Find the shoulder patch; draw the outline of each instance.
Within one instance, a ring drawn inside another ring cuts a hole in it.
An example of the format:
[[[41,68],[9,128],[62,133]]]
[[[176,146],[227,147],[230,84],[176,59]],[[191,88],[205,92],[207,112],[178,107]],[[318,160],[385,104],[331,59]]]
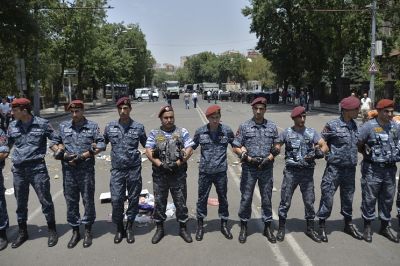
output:
[[[375,127],[374,130],[376,133],[380,133],[383,132],[383,128],[381,127]]]

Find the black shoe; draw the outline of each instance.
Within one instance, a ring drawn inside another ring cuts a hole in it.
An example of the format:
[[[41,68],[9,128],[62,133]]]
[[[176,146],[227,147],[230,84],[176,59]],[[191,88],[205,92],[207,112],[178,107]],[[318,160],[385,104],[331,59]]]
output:
[[[352,223],[351,219],[346,219],[345,222],[345,226],[343,231],[347,234],[358,240],[362,240],[363,238],[363,237],[358,231]]]
[[[240,243],[242,243],[242,244],[246,242],[247,238],[247,221],[241,221],[241,229],[239,234],[239,238],[238,238]]]
[[[29,238],[27,230],[27,226],[26,222],[19,224],[19,229],[17,238],[14,240],[11,246],[13,248],[17,248],[23,244]]]
[[[372,242],[372,236],[371,221],[365,220],[364,220],[364,224],[363,239],[367,242]]]
[[[221,219],[221,229],[220,229],[222,234],[226,237],[225,238],[229,239],[229,240],[233,238],[232,234],[231,234],[230,230],[227,225],[227,220],[223,219]]]
[[[85,231],[83,243],[83,247],[86,248],[91,246],[92,244],[92,240],[91,225],[87,224],[85,226]]]
[[[81,238],[79,230],[79,226],[73,226],[73,233],[71,238],[67,246],[70,249],[74,248],[80,240]]]
[[[123,239],[126,235],[124,228],[123,222],[121,221],[122,222],[118,222],[117,226],[117,230],[114,238],[114,242],[115,244],[119,244]]]
[[[276,239],[273,233],[273,230],[271,228],[271,222],[265,222],[264,230],[263,235],[267,237],[268,241],[271,243],[276,243]]]
[[[186,223],[180,222],[180,225],[179,234],[185,242],[190,243],[193,241],[191,236],[187,231],[186,227]]]
[[[314,241],[318,243],[321,243],[321,240],[318,235],[316,231],[315,233],[314,226],[314,220],[307,220],[307,229],[305,233],[308,237],[309,237]]]
[[[50,222],[52,223],[48,223],[48,233],[49,231],[48,240],[48,247],[52,247],[56,245],[58,242],[58,234],[57,234],[55,222]]]
[[[395,236],[393,234],[390,228],[388,221],[383,221],[382,219],[381,224],[381,228],[379,232],[379,234],[380,234],[385,237],[389,240],[396,243],[399,243],[399,239]]]
[[[155,233],[153,237],[152,238],[152,243],[155,244],[159,242],[164,236],[164,231],[163,222],[157,222],[156,225],[157,223],[157,228]]]
[[[0,251],[4,249],[8,246],[8,241],[6,233],[6,229],[2,229],[1,231],[0,229]]]
[[[276,236],[276,240],[280,242],[282,242],[284,240],[285,236],[285,227],[286,219],[279,217],[279,224],[278,231]]]
[[[129,221],[127,222],[126,231],[127,243],[131,244],[135,242],[134,232],[133,227],[133,222]]]
[[[328,238],[326,232],[326,228],[325,221],[324,219],[320,219],[319,221],[319,225],[320,229],[319,236],[321,241],[326,243],[328,242]]]
[[[199,218],[197,222],[197,227],[195,239],[198,241],[201,241],[203,238],[204,232],[203,219]]]

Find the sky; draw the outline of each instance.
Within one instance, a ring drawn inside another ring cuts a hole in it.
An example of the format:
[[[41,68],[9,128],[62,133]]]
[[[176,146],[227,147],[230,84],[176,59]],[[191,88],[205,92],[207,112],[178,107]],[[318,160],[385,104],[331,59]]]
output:
[[[126,25],[133,23],[138,24],[142,31],[145,35],[148,47],[156,61],[161,64],[168,63],[179,66],[181,56],[187,56],[199,53],[199,52],[208,51],[218,54],[228,50],[236,50],[244,54],[249,49],[254,49],[256,45],[257,41],[255,34],[250,32],[250,18],[242,16],[241,9],[250,4],[248,0],[109,0],[108,4],[115,8],[107,10],[107,21],[111,23],[123,23]]]

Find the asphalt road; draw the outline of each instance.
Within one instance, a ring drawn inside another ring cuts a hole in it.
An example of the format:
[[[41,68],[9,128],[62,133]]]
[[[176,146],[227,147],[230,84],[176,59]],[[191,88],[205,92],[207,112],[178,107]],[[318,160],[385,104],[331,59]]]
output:
[[[227,241],[219,231],[219,221],[216,207],[208,206],[209,213],[206,222],[206,231],[203,241],[187,244],[178,235],[178,224],[173,217],[166,222],[166,237],[157,245],[151,244],[151,238],[154,232],[154,225],[135,226],[136,242],[131,245],[124,241],[117,245],[113,243],[115,227],[110,221],[111,206],[109,203],[101,204],[99,198],[100,193],[109,191],[110,162],[96,158],[96,202],[97,220],[93,227],[94,240],[92,247],[84,249],[81,242],[72,250],[66,248],[72,232],[66,221],[66,206],[62,188],[62,177],[60,163],[52,158],[50,152],[47,156],[47,163],[51,179],[51,189],[56,211],[57,230],[60,238],[56,247],[47,248],[47,226],[35,193],[31,187],[30,191],[28,228],[30,239],[18,249],[11,249],[11,245],[0,253],[0,265],[165,265],[354,265],[399,265],[400,257],[399,244],[392,243],[376,233],[379,229],[379,221],[373,223],[373,243],[358,241],[343,233],[343,222],[340,213],[340,203],[339,192],[335,196],[335,203],[331,218],[327,223],[329,243],[315,243],[305,235],[304,207],[299,189],[296,190],[288,216],[286,237],[284,243],[270,244],[262,234],[263,225],[260,219],[261,207],[258,189],[254,195],[252,219],[249,223],[249,236],[245,244],[240,244],[237,239],[240,228],[237,214],[240,198],[239,186],[241,169],[237,158],[229,150],[228,191],[230,222],[234,239]],[[175,111],[176,125],[187,128],[192,136],[197,128],[206,123],[204,112],[210,104],[200,99],[199,108],[184,109],[183,99],[172,100]],[[193,238],[196,228],[195,213],[197,197],[198,164],[200,151],[196,150],[189,162],[188,179],[188,206],[191,218],[188,226]],[[142,103],[133,104],[132,117],[145,125],[147,133],[161,124],[157,116],[160,107],[166,102]],[[249,104],[222,102],[222,121],[236,131],[240,123],[248,119],[253,115]],[[281,105],[270,105],[265,118],[275,121],[281,131],[292,124],[289,114],[292,107]],[[277,210],[280,199],[280,189],[284,164],[283,156],[281,154],[274,164],[274,185],[277,190],[272,197],[275,225],[277,229]],[[105,123],[118,118],[116,107],[104,107],[86,112],[86,117],[99,123],[103,131]],[[10,221],[8,236],[11,241],[15,238],[18,229],[16,225],[16,202],[13,194],[6,196]],[[311,112],[307,118],[307,125],[321,130],[324,124],[336,116],[328,113]],[[361,198],[360,183],[360,172],[358,167],[354,205],[354,221],[358,228],[363,229],[360,211]],[[318,208],[320,196],[320,183],[325,165],[325,161],[319,161],[315,170],[315,185],[316,199],[315,208]],[[151,165],[147,159],[143,164],[143,188],[147,188],[152,194]],[[4,171],[6,188],[12,188],[12,176],[10,170],[10,161],[8,158]],[[54,127],[58,129],[58,123],[69,118],[65,116],[51,120]],[[392,219],[393,228],[398,230],[397,219]],[[209,197],[216,197],[214,187]],[[103,155],[109,155],[110,145]],[[395,207],[391,216],[396,217]]]

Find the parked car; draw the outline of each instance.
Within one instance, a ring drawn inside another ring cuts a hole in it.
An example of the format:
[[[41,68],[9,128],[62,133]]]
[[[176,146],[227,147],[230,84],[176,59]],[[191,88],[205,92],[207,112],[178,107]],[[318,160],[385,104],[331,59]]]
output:
[[[159,97],[159,90],[158,88],[154,88],[153,90],[152,88],[152,95],[153,101],[158,101]]]
[[[144,100],[149,100],[149,93],[150,89],[148,88],[137,88],[139,89],[135,89],[135,99],[140,102]]]

